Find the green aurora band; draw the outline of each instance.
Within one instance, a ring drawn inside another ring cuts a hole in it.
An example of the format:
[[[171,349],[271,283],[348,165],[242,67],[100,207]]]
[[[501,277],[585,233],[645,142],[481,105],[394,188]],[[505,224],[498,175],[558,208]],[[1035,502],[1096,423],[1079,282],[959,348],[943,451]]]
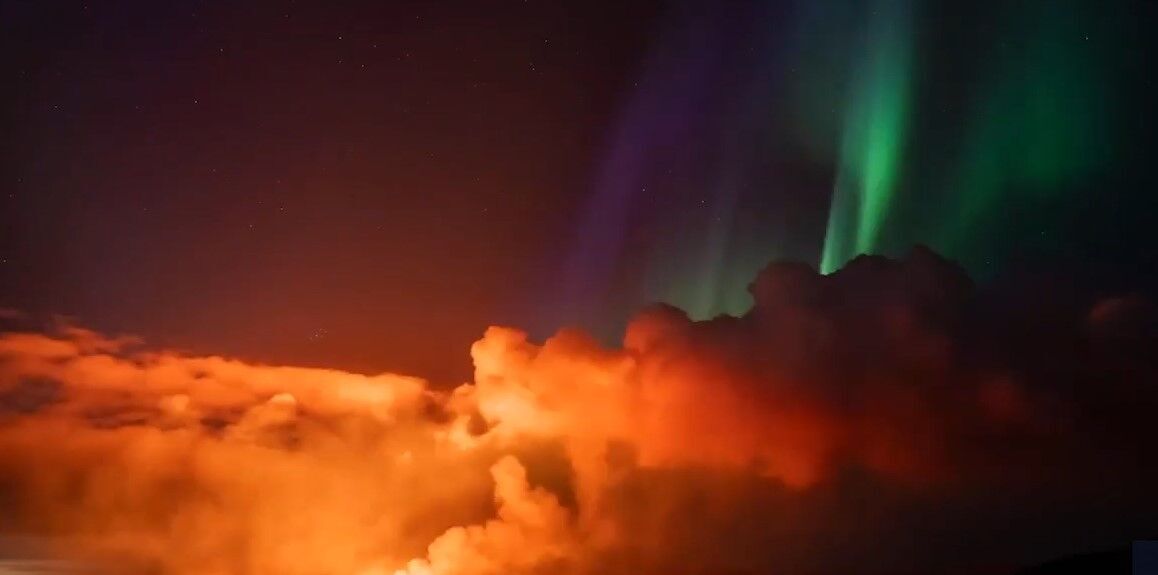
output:
[[[661,39],[636,91],[615,147],[624,156],[611,164],[583,237],[606,241],[587,251],[607,269],[576,274],[575,286],[601,285],[591,307],[630,310],[640,302],[662,301],[682,308],[694,319],[743,314],[752,306],[747,284],[770,259],[816,261],[822,273],[832,273],[860,254],[900,255],[921,243],[962,264],[976,279],[990,278],[1015,263],[1063,255],[1087,226],[1084,212],[1097,204],[1099,189],[1121,164],[1129,101],[1123,82],[1147,69],[1134,53],[1140,42],[1130,36],[1130,8],[1121,0],[1036,0],[958,3],[935,0],[799,1],[787,12],[777,3],[710,4],[680,14]]]
[[[823,273],[830,273],[858,254],[875,251],[897,182],[908,128],[911,54],[910,9],[906,0],[880,0],[874,3],[861,61],[853,66],[853,79],[841,144],[839,164],[820,267]]]
[[[1090,13],[1075,5],[1040,2],[1012,2],[1006,7],[999,42],[993,42],[984,60],[993,63],[982,70],[962,124],[964,129],[954,168],[950,170],[945,197],[928,230],[929,241],[942,251],[960,259],[975,270],[1005,243],[1039,241],[1049,225],[1042,217],[1044,211],[1075,191],[1077,184],[1111,160],[1115,128],[1112,99],[1113,79],[1106,73],[1108,59],[1099,54],[1102,38],[1115,33],[1106,27],[1115,18],[1110,6]],[[1023,205],[1029,221],[1012,221],[1002,213]]]

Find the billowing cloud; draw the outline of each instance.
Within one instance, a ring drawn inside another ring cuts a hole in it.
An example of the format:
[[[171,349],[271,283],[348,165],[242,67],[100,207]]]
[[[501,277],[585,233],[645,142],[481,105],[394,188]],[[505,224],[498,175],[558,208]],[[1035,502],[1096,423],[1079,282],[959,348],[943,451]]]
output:
[[[677,573],[842,573],[1016,564],[1077,548],[1158,532],[1158,499],[1150,490],[1158,476],[1144,430],[1158,405],[1151,308],[1140,297],[1126,296],[1060,307],[1041,299],[976,288],[957,267],[920,248],[903,261],[864,256],[829,277],[790,262],[768,266],[750,286],[755,305],[745,316],[694,322],[678,309],[656,305],[633,318],[620,348],[607,349],[583,333],[566,329],[539,345],[515,329],[493,327],[472,347],[475,380],[452,390],[435,390],[419,378],[264,365],[150,349],[141,342],[63,325],[42,332],[14,331],[0,335],[0,535],[52,540],[63,557],[97,562],[116,572],[165,574],[438,575]]]

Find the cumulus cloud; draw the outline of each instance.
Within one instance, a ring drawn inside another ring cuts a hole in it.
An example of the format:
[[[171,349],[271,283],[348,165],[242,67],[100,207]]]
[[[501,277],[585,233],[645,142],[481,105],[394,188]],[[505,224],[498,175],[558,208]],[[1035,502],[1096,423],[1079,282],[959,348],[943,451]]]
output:
[[[746,315],[694,322],[678,309],[655,305],[632,319],[619,348],[606,348],[581,332],[566,329],[538,345],[517,329],[493,327],[471,348],[475,380],[450,391],[434,390],[419,378],[252,364],[224,358],[187,356],[65,325],[43,332],[15,331],[0,335],[0,535],[46,537],[66,558],[90,560],[127,573],[202,574],[466,575],[564,573],[857,573],[1016,563],[1157,532],[1158,500],[1149,488],[1158,477],[1145,430],[1158,402],[1151,308],[1138,296],[1102,299],[1067,308],[976,287],[958,267],[919,248],[903,261],[863,256],[829,277],[796,263],[773,263],[752,282],[753,308]]]

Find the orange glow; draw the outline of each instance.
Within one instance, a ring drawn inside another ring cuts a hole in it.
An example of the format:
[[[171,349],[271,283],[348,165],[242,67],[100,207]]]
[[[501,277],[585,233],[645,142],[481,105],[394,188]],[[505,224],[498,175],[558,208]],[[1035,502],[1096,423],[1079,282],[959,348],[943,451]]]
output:
[[[818,492],[852,465],[923,490],[961,477],[968,469],[955,466],[951,435],[974,412],[980,430],[1016,425],[1031,412],[1033,397],[1008,380],[989,380],[974,387],[968,402],[918,393],[901,381],[866,382],[857,392],[867,398],[850,403],[853,391],[769,367],[739,344],[722,345],[703,339],[684,316],[660,309],[640,315],[627,331],[624,349],[604,349],[584,334],[566,330],[538,346],[517,330],[492,327],[470,350],[476,369],[474,381],[448,391],[433,389],[421,379],[390,374],[364,375],[333,370],[257,365],[219,357],[192,357],[165,351],[141,351],[140,344],[70,327],[54,334],[0,335],[0,492],[10,504],[0,534],[50,535],[69,559],[98,560],[130,572],[148,571],[170,575],[457,575],[637,572],[643,568],[728,564],[745,558],[679,550],[717,531],[725,534],[756,501],[781,501],[758,521],[809,522],[781,498]]]

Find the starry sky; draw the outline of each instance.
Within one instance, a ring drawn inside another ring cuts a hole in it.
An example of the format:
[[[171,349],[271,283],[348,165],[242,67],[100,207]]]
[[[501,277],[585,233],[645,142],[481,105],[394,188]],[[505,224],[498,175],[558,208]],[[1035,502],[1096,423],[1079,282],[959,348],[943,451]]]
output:
[[[698,318],[746,310],[748,282],[769,259],[793,258],[830,272],[861,252],[898,254],[921,242],[961,262],[981,281],[1045,270],[1092,290],[1155,289],[1155,122],[1151,2],[950,2],[943,0],[524,2],[120,1],[90,2],[2,0],[0,4],[0,44],[5,88],[0,94],[0,306],[42,314],[64,314],[107,332],[133,332],[161,345],[262,361],[406,372],[455,383],[470,372],[463,350],[491,324],[523,325],[539,336],[574,323],[613,339],[633,309],[656,299],[676,304]]]
[[[5,2],[0,7],[6,83],[3,106],[3,299],[8,307],[67,315],[194,349],[284,361],[341,364],[353,369],[394,369],[446,377],[464,375],[466,364],[443,369],[492,323],[517,321],[520,302],[547,271],[572,210],[586,192],[586,174],[623,90],[638,66],[647,28],[659,8],[643,2],[612,6],[526,2],[355,2],[336,7],[329,2]]]

